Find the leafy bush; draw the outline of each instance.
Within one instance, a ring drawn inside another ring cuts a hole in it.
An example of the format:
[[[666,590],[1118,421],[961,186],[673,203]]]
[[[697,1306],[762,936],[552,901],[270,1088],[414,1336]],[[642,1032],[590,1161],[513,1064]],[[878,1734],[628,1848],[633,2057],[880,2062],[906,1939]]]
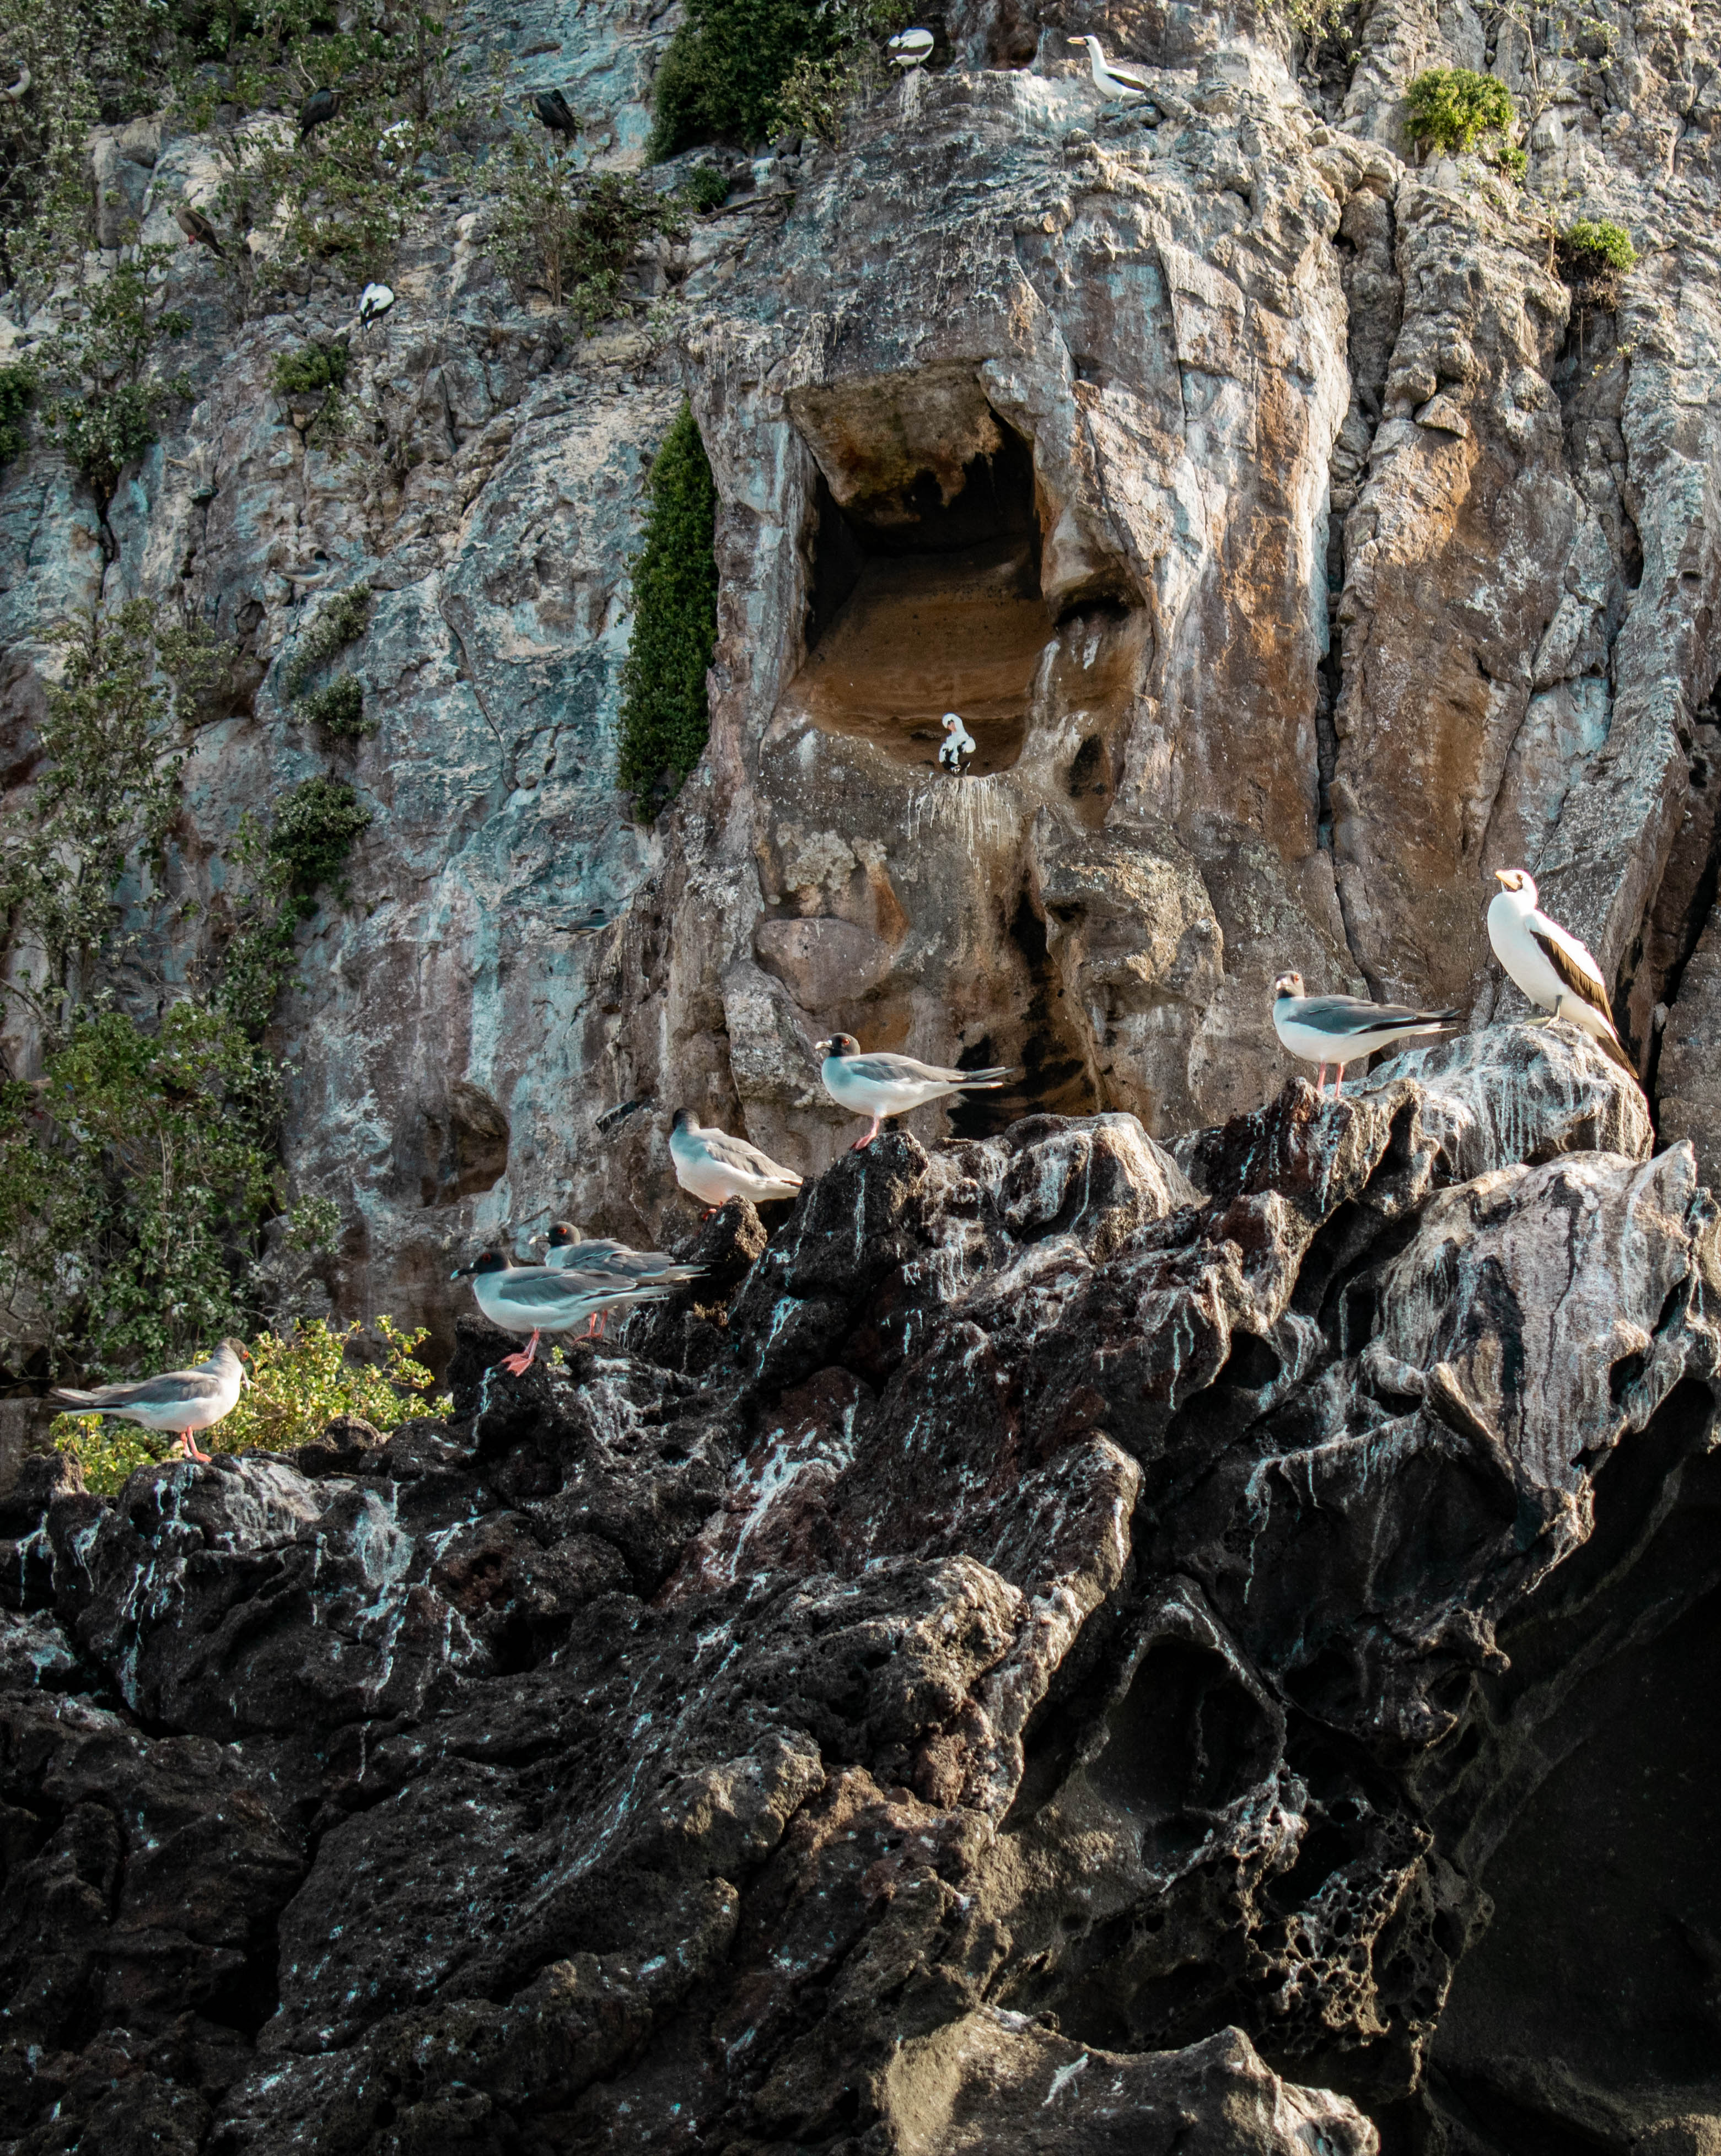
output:
[[[795,62],[779,88],[770,116],[773,134],[811,135],[830,146],[840,145],[845,110],[863,91],[876,66],[869,50],[860,48],[823,59],[804,55]]]
[[[321,668],[366,632],[372,612],[373,595],[370,585],[362,583],[322,601],[308,631],[303,635],[286,671],[285,684],[289,695],[295,695]]]
[[[681,192],[696,213],[707,213],[722,206],[727,200],[730,191],[730,183],[727,175],[715,166],[701,164],[689,174]]]
[[[190,316],[162,304],[161,275],[173,251],[165,246],[140,247],[105,275],[71,324],[38,347],[43,367],[64,386],[47,414],[54,437],[95,495],[110,556],[113,544],[105,516],[123,470],[156,439],[160,413],[170,402],[190,396],[191,386],[182,372],[167,377],[160,369],[160,346],[182,338],[190,328]]]
[[[1505,144],[1499,147],[1492,160],[1494,165],[1516,182],[1522,184],[1528,172],[1528,161],[1526,151],[1517,145]]]
[[[300,699],[294,706],[296,716],[314,726],[336,740],[358,740],[376,732],[376,722],[364,717],[364,693],[362,683],[351,674],[342,674],[323,688]]]
[[[650,502],[643,548],[634,572],[634,625],[623,670],[618,783],[634,796],[635,814],[645,819],[673,793],[697,762],[708,738],[709,720],[706,679],[715,644],[717,572],[714,551],[716,495],[711,470],[691,408],[684,404],[657,454],[648,482]]]
[[[1611,221],[1580,218],[1567,226],[1561,238],[1561,253],[1569,271],[1580,277],[1594,277],[1606,270],[1622,275],[1631,272],[1637,259],[1636,249],[1626,228]]]
[[[687,0],[686,9],[658,72],[654,95],[654,126],[647,157],[661,161],[699,141],[728,139],[748,146],[765,139],[778,121],[779,94],[799,62],[827,62],[855,55],[903,24],[910,11],[902,0],[829,0],[817,7],[801,0]]]
[[[284,398],[303,398],[340,389],[347,381],[350,357],[347,345],[338,341],[331,344],[312,341],[291,352],[277,354],[273,365],[272,385],[276,393]]]
[[[1516,116],[1510,95],[1498,80],[1466,69],[1436,69],[1423,72],[1410,83],[1406,95],[1406,124],[1412,138],[1446,154],[1468,153],[1482,136],[1491,133],[1508,134]]]
[[[372,822],[371,813],[362,808],[349,783],[320,774],[291,788],[280,806],[268,841],[268,853],[287,869],[292,891],[305,897],[326,884],[344,900],[347,891],[342,872],[356,839]]]
[[[41,1339],[56,1358],[74,1349],[83,1365],[105,1375],[182,1362],[197,1342],[242,1330],[249,1319],[244,1260],[252,1233],[275,1207],[276,1167],[271,1138],[279,1107],[275,1070],[225,1013],[187,1000],[172,1004],[152,1030],[116,1009],[76,1014],[37,1082],[0,1084],[0,1297],[12,1324]]]
[[[452,1403],[431,1396],[434,1378],[414,1357],[428,1331],[402,1332],[386,1314],[374,1321],[386,1357],[382,1363],[357,1359],[352,1353],[366,1329],[356,1322],[339,1330],[314,1320],[281,1337],[265,1332],[250,1346],[246,1370],[250,1380],[230,1415],[198,1440],[205,1451],[232,1455],[255,1450],[284,1452],[316,1440],[336,1416],[354,1414],[386,1434],[414,1414],[448,1413]],[[49,1431],[49,1442],[78,1458],[88,1488],[100,1494],[116,1494],[135,1470],[162,1457],[173,1441],[105,1418],[70,1414],[56,1417]]]
[[[577,170],[557,145],[517,135],[510,139],[501,202],[489,229],[488,252],[522,302],[531,290],[542,290],[553,308],[568,305],[588,335],[596,325],[626,311],[624,275],[640,244],[654,235],[683,236],[687,228],[684,207],[675,196],[658,193],[641,175]]]
[[[0,365],[0,468],[18,456],[24,445],[25,436],[23,421],[38,388],[35,370],[26,362]]]

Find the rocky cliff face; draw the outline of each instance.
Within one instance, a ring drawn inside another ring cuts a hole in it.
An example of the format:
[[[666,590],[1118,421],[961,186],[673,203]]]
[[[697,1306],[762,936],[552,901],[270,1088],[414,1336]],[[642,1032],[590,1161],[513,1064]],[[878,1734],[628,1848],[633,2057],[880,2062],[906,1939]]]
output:
[[[831,1029],[944,1060],[1024,1061],[1021,1086],[955,1117],[974,1136],[1027,1111],[1135,1113],[1161,1138],[1254,1106],[1286,1075],[1262,1009],[1271,975],[1456,1002],[1481,1024],[1502,995],[1481,928],[1492,869],[1521,863],[1602,958],[1664,1127],[1710,1158],[1715,712],[1716,18],[1708,6],[1616,6],[1596,16],[1379,0],[1311,50],[1270,7],[973,0],[946,19],[956,66],[896,87],[855,121],[840,153],[812,145],[742,167],[731,203],[652,269],[659,311],[587,342],[512,302],[476,242],[484,198],[444,187],[407,239],[393,313],[354,341],[358,454],[309,446],[265,387],[272,354],[345,320],[351,296],[317,285],[297,312],[234,326],[195,249],[177,272],[201,400],[115,503],[116,564],[49,453],[13,468],[3,496],[12,774],[27,783],[43,624],[101,589],[169,596],[247,646],[255,695],[198,735],[173,875],[220,927],[209,864],[241,809],[314,767],[281,684],[317,596],[367,579],[380,598],[359,666],[381,732],[350,753],[372,824],[347,908],[311,931],[277,1034],[294,1073],[288,1142],[294,1187],[334,1198],[345,1219],[336,1304],[450,1322],[449,1248],[566,1213],[622,1234],[666,1232],[668,1117],[685,1103],[816,1169],[842,1142],[806,1045]],[[722,589],[708,760],[655,831],[630,824],[613,789],[614,700],[644,467],[685,390],[717,472]],[[568,76],[614,160],[638,157],[651,71],[675,16],[614,1],[473,18],[478,44]],[[1492,67],[1528,118],[1529,196],[1469,161],[1416,162],[1402,132],[1404,86],[1425,65]],[[1545,204],[1626,223],[1642,257],[1616,311],[1580,305],[1551,269]],[[208,146],[133,127],[100,151],[113,192],[162,238],[180,190],[212,179]],[[1081,27],[1151,68],[1151,104],[1109,114],[1066,42]],[[931,760],[943,709],[963,710],[981,745],[974,779],[943,783]]]
[[[1704,1962],[1718,1921],[1705,1793],[1713,1765],[1718,1219],[1686,1147],[1653,1156],[1639,1096],[1589,1045],[1521,1028],[1413,1057],[1362,1094],[1318,1105],[1307,1084],[1169,1152],[1128,1116],[1040,1117],[932,1152],[896,1134],[830,1169],[770,1240],[739,1202],[705,1229],[702,1300],[634,1321],[627,1355],[591,1348],[508,1379],[501,1335],[463,1322],[451,1423],[342,1427],[296,1454],[143,1470],[111,1501],[39,1461],[0,1508],[0,1779],[7,1837],[0,2133],[16,2150],[521,2151],[1334,2151],[1705,2148],[1721,2108]]]

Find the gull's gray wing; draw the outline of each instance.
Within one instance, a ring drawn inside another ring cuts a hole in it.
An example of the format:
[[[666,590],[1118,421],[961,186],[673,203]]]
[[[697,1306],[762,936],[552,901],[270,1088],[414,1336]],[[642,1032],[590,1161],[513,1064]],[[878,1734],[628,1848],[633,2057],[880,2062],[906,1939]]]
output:
[[[219,1389],[219,1378],[196,1368],[165,1373],[145,1380],[116,1383],[86,1389],[61,1389],[62,1396],[89,1406],[103,1408],[167,1406],[180,1403],[189,1404],[212,1397]]]
[[[962,1081],[968,1074],[929,1065],[907,1056],[889,1052],[880,1053],[844,1059],[844,1067],[849,1073],[869,1084],[892,1084],[907,1081]]]
[[[719,1132],[701,1132],[700,1142],[711,1158],[731,1168],[775,1179],[802,1181],[799,1173],[773,1161],[748,1141]]]
[[[1377,1004],[1361,998],[1334,995],[1300,998],[1292,1016],[1292,1022],[1306,1024],[1338,1040],[1393,1026],[1436,1026],[1456,1021],[1457,1013],[1451,1011],[1421,1011],[1401,1005]]]

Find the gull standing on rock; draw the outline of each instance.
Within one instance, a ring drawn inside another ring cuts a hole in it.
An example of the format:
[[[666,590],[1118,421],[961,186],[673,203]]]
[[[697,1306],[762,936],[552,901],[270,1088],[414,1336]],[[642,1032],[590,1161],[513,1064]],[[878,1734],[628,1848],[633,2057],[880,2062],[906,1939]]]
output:
[[[755,1204],[798,1196],[804,1180],[799,1173],[776,1163],[747,1140],[728,1135],[713,1127],[700,1127],[688,1109],[676,1113],[669,1143],[679,1185],[712,1211],[733,1197],[743,1197]]]
[[[502,1360],[499,1366],[514,1375],[521,1375],[533,1361],[542,1335],[566,1333],[583,1322],[589,1329],[594,1319],[610,1309],[665,1298],[667,1287],[541,1266],[516,1267],[502,1250],[485,1250],[470,1265],[456,1268],[452,1278],[470,1276],[480,1311],[493,1325],[514,1334],[530,1334],[526,1348]]]
[[[241,1359],[247,1352],[238,1340],[228,1337],[201,1364],[136,1382],[116,1383],[90,1389],[56,1388],[51,1396],[78,1412],[117,1416],[150,1431],[177,1434],[185,1458],[207,1465],[212,1456],[198,1449],[194,1433],[213,1426],[230,1413],[247,1381]]]
[[[1013,1067],[998,1066],[971,1071],[931,1066],[904,1055],[886,1052],[863,1055],[855,1037],[840,1033],[815,1045],[815,1051],[822,1056],[821,1077],[826,1091],[839,1105],[871,1117],[871,1127],[850,1150],[865,1149],[877,1137],[883,1117],[893,1116],[959,1091],[996,1089],[1020,1072]]]
[[[580,1273],[594,1281],[612,1281],[619,1287],[631,1283],[640,1287],[678,1286],[704,1277],[706,1266],[680,1261],[669,1253],[640,1251],[612,1239],[583,1240],[571,1223],[559,1222],[552,1224],[547,1237],[547,1265],[558,1270]],[[594,1318],[591,1330],[601,1336],[605,1327],[602,1312]]]
[[[1146,100],[1152,85],[1145,72],[1130,63],[1108,62],[1097,36],[1086,35],[1069,38],[1070,44],[1084,46],[1088,51],[1092,80],[1102,95],[1110,101],[1133,104]]]
[[[946,737],[938,752],[938,763],[953,775],[960,775],[966,760],[976,753],[976,743],[968,732],[959,715],[953,711],[944,714],[942,723]]]
[[[1508,974],[1530,1000],[1550,1014],[1542,1024],[1561,1018],[1589,1034],[1618,1065],[1636,1078],[1636,1075],[1616,1031],[1606,983],[1592,954],[1582,942],[1539,910],[1537,885],[1526,870],[1506,870],[1495,872],[1502,888],[1489,904],[1487,918],[1490,944]]]
[[[1307,996],[1299,973],[1282,974],[1274,983],[1273,1024],[1280,1041],[1292,1055],[1318,1065],[1317,1096],[1323,1091],[1328,1065],[1335,1068],[1335,1096],[1341,1093],[1345,1065],[1414,1036],[1454,1029],[1461,1021],[1457,1010],[1423,1010],[1396,1004],[1383,1004],[1344,995]]]

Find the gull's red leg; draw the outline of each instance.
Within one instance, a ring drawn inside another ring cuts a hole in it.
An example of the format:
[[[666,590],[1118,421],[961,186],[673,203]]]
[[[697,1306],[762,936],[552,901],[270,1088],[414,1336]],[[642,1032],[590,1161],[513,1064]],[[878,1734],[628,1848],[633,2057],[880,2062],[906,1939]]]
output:
[[[540,1338],[540,1332],[535,1328],[525,1349],[502,1359],[499,1366],[516,1376],[522,1373],[533,1362]]]

